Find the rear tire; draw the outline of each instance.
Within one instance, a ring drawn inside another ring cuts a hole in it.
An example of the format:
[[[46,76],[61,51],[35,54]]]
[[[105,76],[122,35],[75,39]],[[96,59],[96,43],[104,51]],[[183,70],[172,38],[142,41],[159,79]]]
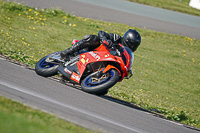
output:
[[[94,84],[91,82],[92,76],[91,77],[92,74],[89,75],[84,79],[83,80],[81,83],[82,90],[88,93],[94,94],[97,95],[103,95],[107,94],[108,90],[118,82],[120,77],[119,76],[119,72],[117,70],[114,69],[110,70],[107,72],[105,73],[109,75],[109,77],[106,77],[104,81],[104,78],[101,83],[101,81],[95,84],[94,82]]]
[[[57,53],[53,53],[46,56],[41,59],[36,63],[35,68],[35,72],[39,75],[44,77],[48,77],[56,75],[58,72],[57,68],[60,66],[52,63],[50,63],[45,61],[46,59],[47,58],[53,54],[60,54],[60,52],[55,52]]]

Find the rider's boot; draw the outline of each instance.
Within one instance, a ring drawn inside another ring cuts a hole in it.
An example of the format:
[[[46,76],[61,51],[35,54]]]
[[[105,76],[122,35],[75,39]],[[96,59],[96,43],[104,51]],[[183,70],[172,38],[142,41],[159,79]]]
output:
[[[83,43],[83,42],[81,39],[80,41],[76,43],[71,47],[65,50],[60,53],[61,59],[67,60],[69,56],[70,55],[71,55],[78,51],[81,46]]]
[[[79,51],[80,50],[87,48],[89,49],[87,50],[92,50],[96,48],[101,44],[99,43],[100,41],[99,37],[95,35],[86,35],[83,39],[78,42],[77,42],[71,47],[65,50],[60,53],[61,59],[65,59],[69,55],[75,54],[74,53]]]

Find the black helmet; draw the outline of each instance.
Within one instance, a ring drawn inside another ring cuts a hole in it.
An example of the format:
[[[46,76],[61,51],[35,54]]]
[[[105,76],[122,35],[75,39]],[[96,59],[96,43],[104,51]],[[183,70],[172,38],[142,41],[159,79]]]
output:
[[[141,36],[140,35],[137,31],[133,29],[129,29],[123,36],[123,41],[124,45],[129,47],[133,52],[137,50],[135,49],[137,49],[141,42]]]

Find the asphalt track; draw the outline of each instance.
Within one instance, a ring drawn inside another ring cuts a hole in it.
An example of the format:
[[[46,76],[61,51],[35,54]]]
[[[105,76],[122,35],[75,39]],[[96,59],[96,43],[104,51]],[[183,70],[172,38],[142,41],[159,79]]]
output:
[[[148,112],[134,107],[125,106],[124,104],[115,102],[105,97],[100,97],[82,92],[81,90],[73,88],[52,80],[38,76],[33,70],[26,69],[20,66],[13,64],[4,60],[0,58],[0,95],[2,95],[46,112],[52,113],[66,120],[77,124],[87,128],[97,130],[114,133],[180,133],[193,133],[198,132],[185,127],[181,124],[176,123],[154,116],[154,114]]]
[[[185,14],[148,6],[135,3],[122,0],[41,0],[13,0],[23,4],[25,4],[37,8],[52,8],[61,9],[73,15],[101,20],[114,22],[123,23],[133,26],[136,26],[142,28],[150,29],[162,32],[170,33],[180,35],[187,36],[193,38],[200,39],[200,17]]]

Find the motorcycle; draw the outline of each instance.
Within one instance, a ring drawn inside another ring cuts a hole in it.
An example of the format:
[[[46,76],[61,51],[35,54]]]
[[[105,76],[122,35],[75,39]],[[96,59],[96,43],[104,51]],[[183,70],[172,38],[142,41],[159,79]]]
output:
[[[104,95],[108,93],[108,90],[118,82],[122,81],[124,78],[129,79],[133,74],[132,67],[134,56],[133,52],[127,47],[120,44],[121,50],[123,51],[119,52],[109,49],[103,44],[97,48],[93,51],[80,51],[73,55],[71,55],[67,61],[60,58],[60,53],[61,51],[50,54],[42,58],[37,62],[35,66],[35,70],[37,74],[44,77],[48,77],[53,76],[61,73],[65,80],[69,80],[72,83],[81,85],[81,89],[86,92],[97,95]],[[72,45],[76,42],[79,40],[73,40]]]

